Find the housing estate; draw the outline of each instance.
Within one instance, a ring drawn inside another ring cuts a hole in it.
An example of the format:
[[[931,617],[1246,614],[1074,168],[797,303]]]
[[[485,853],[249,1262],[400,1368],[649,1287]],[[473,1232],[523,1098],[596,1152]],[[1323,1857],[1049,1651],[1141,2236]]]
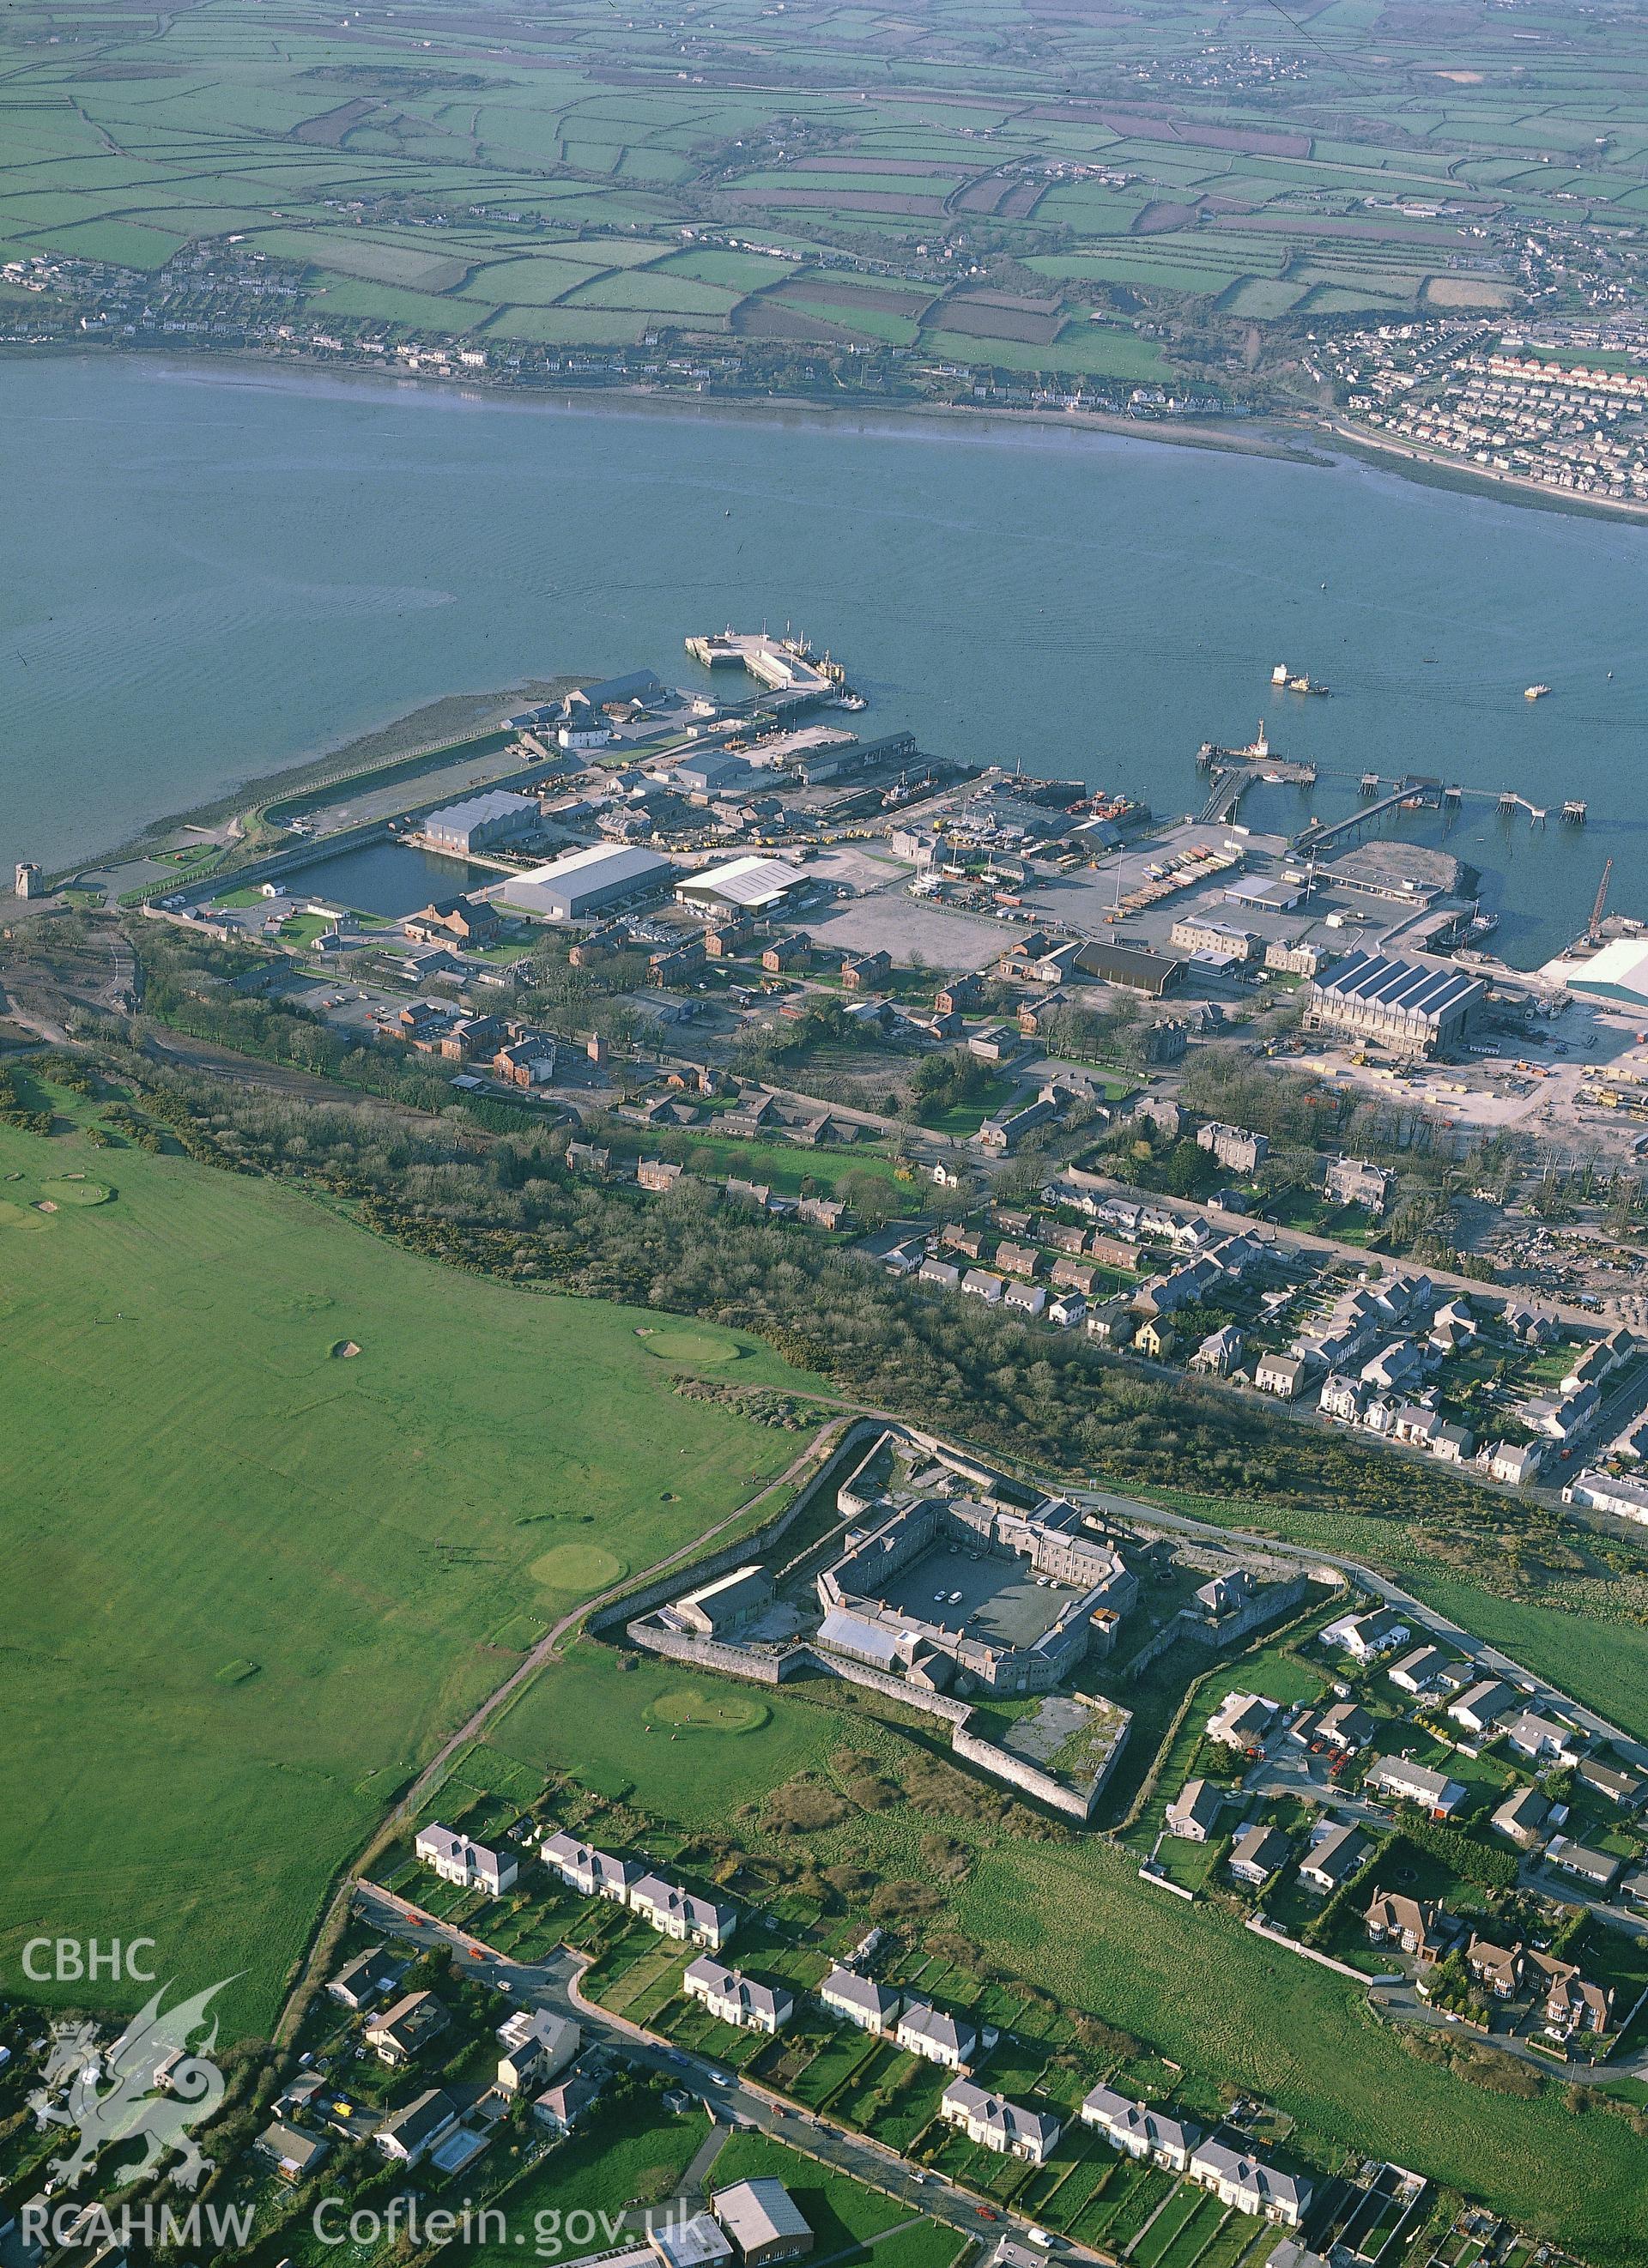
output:
[[[1199,2144],[1191,2155],[1188,2169],[1190,2177],[1213,2191],[1223,2202],[1238,2211],[1290,2227],[1299,2227],[1309,2209],[1312,2191],[1308,2180],[1274,2169],[1242,2152],[1209,2139]]]
[[[642,1870],[633,1862],[588,1845],[560,1830],[543,1841],[539,1854],[543,1863],[581,1895],[599,1896],[620,1904],[628,1904],[631,1889]]]
[[[818,1987],[818,1997],[826,2007],[861,2029],[883,2035],[893,2029],[901,2004],[901,1994],[848,1968],[837,1965],[831,1970]]]
[[[718,1951],[734,1934],[738,1922],[735,1908],[692,1893],[656,1875],[647,1874],[631,1887],[629,1906],[661,1934]]]

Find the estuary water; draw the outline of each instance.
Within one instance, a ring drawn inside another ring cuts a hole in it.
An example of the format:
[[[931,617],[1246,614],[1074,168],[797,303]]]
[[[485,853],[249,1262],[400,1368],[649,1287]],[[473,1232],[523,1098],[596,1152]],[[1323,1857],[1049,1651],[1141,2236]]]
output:
[[[0,857],[58,864],[120,842],[146,821],[324,749],[437,696],[562,673],[690,674],[681,640],[695,630],[791,622],[839,655],[872,703],[861,731],[910,726],[934,754],[1025,766],[1131,792],[1175,815],[1199,806],[1198,743],[1247,741],[1264,715],[1274,747],[1339,772],[1314,790],[1260,789],[1242,817],[1279,829],[1353,806],[1358,772],[1415,770],[1548,804],[1585,797],[1590,827],[1534,831],[1477,801],[1445,832],[1436,815],[1401,822],[1479,865],[1510,958],[1542,958],[1582,924],[1609,850],[1619,908],[1645,913],[1642,775],[1648,755],[1648,530],[1425,487],[1349,459],[1327,468],[1024,423],[719,411],[693,405],[530,401],[447,388],[98,357],[0,364]],[[1272,694],[1277,661],[1329,682],[1331,700]]]

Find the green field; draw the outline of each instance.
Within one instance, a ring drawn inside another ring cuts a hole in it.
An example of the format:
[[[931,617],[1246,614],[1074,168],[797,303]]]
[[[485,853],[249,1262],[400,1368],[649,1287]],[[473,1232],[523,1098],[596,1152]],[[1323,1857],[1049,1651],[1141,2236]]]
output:
[[[795,1440],[672,1393],[670,1370],[644,1350],[637,1311],[513,1292],[410,1258],[281,1187],[127,1148],[98,1152],[74,1133],[46,1139],[0,1126],[0,1219],[33,1231],[29,1263],[0,1275],[6,1418],[0,1433],[0,1496],[10,1508],[7,1635],[0,1680],[10,1736],[0,1767],[0,1808],[13,1828],[17,1861],[0,1896],[0,1943],[9,1961],[41,1926],[75,1935],[152,1934],[162,1974],[203,1982],[242,1971],[225,2004],[232,2028],[266,2027],[333,1871],[363,1842],[407,1778],[558,1612],[697,1536],[795,1454]],[[750,1342],[738,1359],[757,1382],[789,1375]],[[106,1178],[114,1199],[90,1205],[81,1170]],[[48,1188],[60,1210],[33,1210]]]
[[[722,1822],[739,1804],[757,1800],[796,1771],[815,1766],[840,1733],[840,1718],[828,1706],[750,1694],[712,1680],[691,1705],[695,1719],[683,1731],[679,1713],[687,1697],[679,1665],[640,1660],[627,1671],[606,1647],[580,1646],[514,1704],[492,1734],[488,1752],[527,1767],[530,1775],[564,1770],[602,1794],[631,1796],[638,1804],[695,1828]],[[723,1707],[730,1712],[717,1724],[713,1712]]]

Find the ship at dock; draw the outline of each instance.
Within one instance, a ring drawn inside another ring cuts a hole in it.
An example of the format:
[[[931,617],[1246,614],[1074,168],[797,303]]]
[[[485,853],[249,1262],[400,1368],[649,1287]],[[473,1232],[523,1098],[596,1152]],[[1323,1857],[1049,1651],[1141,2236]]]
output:
[[[1326,684],[1314,681],[1306,673],[1295,673],[1284,663],[1278,663],[1273,669],[1270,681],[1273,687],[1296,693],[1326,697],[1331,690]]]

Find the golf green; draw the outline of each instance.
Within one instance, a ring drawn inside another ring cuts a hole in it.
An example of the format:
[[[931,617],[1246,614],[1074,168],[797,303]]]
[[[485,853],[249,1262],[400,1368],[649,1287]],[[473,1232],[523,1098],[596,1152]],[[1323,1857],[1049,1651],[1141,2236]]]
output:
[[[9,1199],[0,1199],[0,1227],[29,1230],[45,1229],[52,1225],[52,1217]]]
[[[662,1359],[672,1359],[698,1364],[718,1364],[736,1360],[742,1352],[735,1341],[709,1331],[687,1328],[664,1328],[640,1334],[641,1343],[648,1353]]]
[[[711,1693],[698,1688],[672,1689],[658,1696],[652,1707],[655,1719],[676,1729],[738,1734],[758,1730],[770,1720],[771,1711],[765,1703],[737,1692]]]
[[[533,1562],[528,1571],[534,1580],[549,1589],[583,1595],[600,1590],[621,1580],[628,1571],[626,1563],[598,1544],[573,1541],[554,1547]]]

